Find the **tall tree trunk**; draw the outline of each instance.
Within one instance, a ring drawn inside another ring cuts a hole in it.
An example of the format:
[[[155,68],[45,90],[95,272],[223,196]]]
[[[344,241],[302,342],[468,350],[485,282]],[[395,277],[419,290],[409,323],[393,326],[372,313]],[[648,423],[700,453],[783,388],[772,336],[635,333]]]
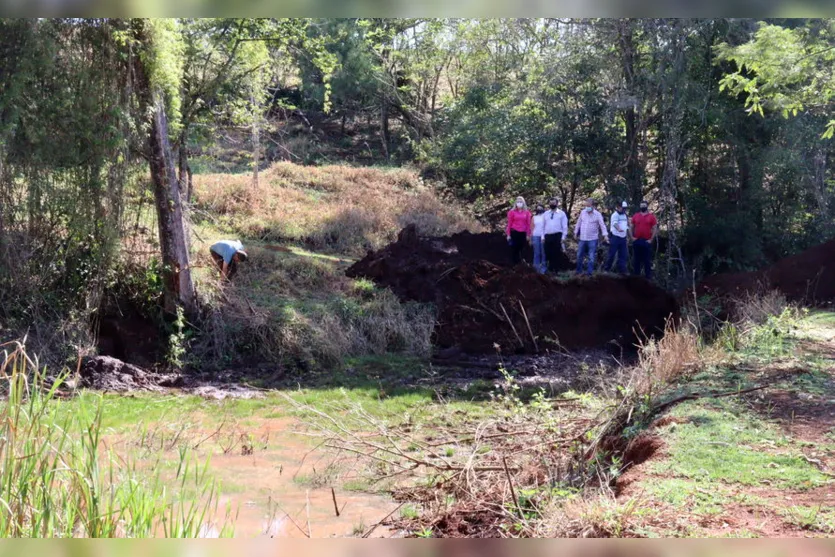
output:
[[[182,198],[189,202],[191,201],[191,171],[188,160],[188,150],[186,142],[185,129],[181,134],[178,143],[178,181]]]
[[[636,51],[634,43],[634,23],[630,20],[619,20],[618,25],[618,31],[621,59],[622,71],[629,104],[624,113],[626,140],[626,147],[627,159],[625,163],[625,176],[632,204],[637,205],[643,197],[642,182],[642,171],[639,158],[639,143],[636,82],[635,77],[635,63]]]
[[[390,160],[390,141],[389,118],[389,102],[384,94],[381,101],[381,142],[384,155],[387,161]]]
[[[149,140],[150,154],[150,169],[154,190],[157,213],[165,290],[165,309],[173,313],[180,304],[187,314],[194,314],[196,309],[196,296],[190,268],[186,229],[181,197],[180,184],[177,178],[172,152],[168,136],[168,125],[164,102],[160,93],[152,93],[153,109]]]
[[[253,111],[251,131],[252,150],[253,162],[253,185],[254,191],[258,191],[260,188],[259,177],[259,168],[261,155],[260,128],[259,108],[256,104],[255,96],[253,94],[252,99]]]
[[[828,219],[830,200],[826,182],[827,160],[826,150],[821,147],[816,149],[812,158],[813,169],[812,182],[814,195],[817,202],[821,218]]]

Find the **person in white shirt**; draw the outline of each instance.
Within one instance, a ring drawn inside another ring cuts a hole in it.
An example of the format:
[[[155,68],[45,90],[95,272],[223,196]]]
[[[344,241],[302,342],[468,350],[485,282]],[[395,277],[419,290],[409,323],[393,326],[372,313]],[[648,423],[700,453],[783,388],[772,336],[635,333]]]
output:
[[[629,232],[629,218],[626,213],[627,202],[623,201],[610,218],[610,242],[607,260],[603,271],[610,271],[617,256],[617,269],[620,274],[627,274],[627,260],[628,256],[627,239]]]
[[[548,269],[552,272],[557,273],[560,258],[564,250],[564,244],[568,230],[568,220],[566,214],[558,208],[559,204],[557,198],[552,198],[549,202],[549,210],[544,213],[544,252]]]
[[[534,267],[538,273],[545,273],[546,267],[546,261],[544,251],[544,207],[541,203],[537,203],[532,217],[531,234],[531,241],[534,252]]]

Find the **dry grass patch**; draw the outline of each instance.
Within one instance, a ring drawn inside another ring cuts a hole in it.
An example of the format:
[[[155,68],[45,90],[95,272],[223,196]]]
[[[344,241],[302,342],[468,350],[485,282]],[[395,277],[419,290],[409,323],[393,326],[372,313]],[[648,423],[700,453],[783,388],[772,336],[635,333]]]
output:
[[[347,357],[392,352],[428,356],[431,350],[431,336],[436,321],[433,307],[412,303],[401,303],[389,290],[380,290],[365,282],[348,279],[337,262],[306,255],[273,252],[255,247],[250,249],[250,258],[231,282],[220,281],[216,273],[200,274],[198,285],[207,312],[200,346],[195,347],[200,354],[223,363],[231,354],[246,359],[300,364],[304,367],[326,367],[340,363]],[[199,259],[209,259],[201,250]]]
[[[445,235],[464,230],[476,230],[480,227],[474,220],[467,218],[453,202],[440,199],[434,189],[424,184],[413,170],[403,169],[358,168],[342,166],[307,167],[281,161],[261,174],[259,189],[254,188],[250,174],[211,174],[195,176],[197,208],[220,216],[241,236],[269,241],[293,241],[302,242],[314,249],[361,256],[367,249],[376,249],[394,240],[398,231],[408,224],[415,224],[423,235]]]

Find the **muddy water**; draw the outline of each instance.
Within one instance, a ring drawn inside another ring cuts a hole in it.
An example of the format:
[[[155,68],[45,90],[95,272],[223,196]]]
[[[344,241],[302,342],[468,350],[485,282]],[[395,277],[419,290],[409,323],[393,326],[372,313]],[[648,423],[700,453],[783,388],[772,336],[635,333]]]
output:
[[[233,525],[235,537],[329,537],[360,536],[396,509],[398,504],[385,496],[343,489],[343,483],[359,479],[358,472],[343,462],[333,466],[335,456],[315,447],[322,441],[295,433],[302,427],[290,418],[258,419],[256,424],[222,433],[201,444],[195,455],[202,460],[210,456],[210,475],[220,483],[218,513],[203,526],[204,537],[216,537],[224,526]],[[385,537],[392,533],[380,525],[372,531],[370,537]],[[205,432],[192,432],[189,436],[202,441],[213,432],[209,430]],[[234,442],[244,430],[250,443]],[[174,461],[178,460],[177,449],[164,452]],[[334,505],[334,494],[340,511],[337,517]],[[252,452],[244,448],[243,444],[251,444]],[[227,516],[227,508],[231,510],[231,521]]]
[[[224,509],[228,503],[237,512],[234,527],[236,537],[270,536],[275,537],[335,537],[359,535],[381,520],[398,505],[386,497],[344,490],[339,486],[344,479],[315,480],[314,463],[301,463],[310,447],[296,442],[250,455],[216,455],[212,457],[211,471],[222,483],[219,509]],[[387,530],[381,526],[372,533],[374,537],[387,535]],[[334,494],[340,511],[340,516],[336,516]],[[323,459],[316,471],[328,465]],[[222,521],[212,526],[216,528],[222,525]],[[308,459],[317,460],[313,454]]]
[[[220,508],[222,513],[228,504],[233,509],[235,537],[271,536],[276,537],[335,537],[360,535],[393,511],[397,505],[388,497],[344,490],[342,484],[358,477],[345,463],[335,464],[334,455],[314,449],[320,441],[295,433],[301,427],[292,419],[260,420],[257,426],[248,428],[247,433],[252,440],[252,454],[240,447],[235,447],[224,454],[223,449],[228,449],[228,445],[211,447],[211,474],[221,482]],[[384,536],[389,532],[380,525],[371,536]],[[224,518],[220,516],[208,528],[219,529]],[[339,508],[337,517],[334,502],[334,494]]]

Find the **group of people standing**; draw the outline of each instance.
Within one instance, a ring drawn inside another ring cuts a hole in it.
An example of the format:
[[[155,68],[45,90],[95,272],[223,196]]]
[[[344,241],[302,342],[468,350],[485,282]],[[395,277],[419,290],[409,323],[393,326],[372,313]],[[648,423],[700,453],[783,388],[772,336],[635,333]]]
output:
[[[634,263],[632,268],[635,275],[644,275],[647,279],[652,280],[652,243],[657,233],[657,218],[649,211],[647,201],[640,202],[640,210],[630,218],[627,214],[628,203],[624,200],[611,215],[608,229],[594,199],[589,198],[585,202],[574,228],[574,234],[578,241],[576,273],[589,275],[593,274],[600,238],[610,245],[604,270],[609,271],[616,262],[618,273],[627,274],[628,244],[632,241]],[[533,267],[541,273],[558,271],[558,261],[565,249],[565,240],[568,234],[568,217],[559,207],[559,201],[552,197],[547,211],[542,203],[537,203],[532,214],[522,196],[516,198],[515,206],[507,214],[506,234],[511,250],[513,264],[522,263],[524,247],[530,242],[534,250]]]

